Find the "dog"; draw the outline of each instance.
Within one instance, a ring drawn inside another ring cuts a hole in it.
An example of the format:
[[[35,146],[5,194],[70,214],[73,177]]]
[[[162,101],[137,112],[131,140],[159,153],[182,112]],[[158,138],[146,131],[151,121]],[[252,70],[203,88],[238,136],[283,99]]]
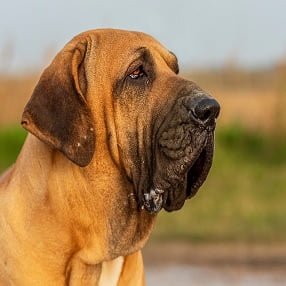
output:
[[[15,164],[2,175],[0,183],[0,285],[72,285],[109,285],[144,285],[144,271],[141,250],[149,236],[158,212],[162,209],[169,211],[179,210],[184,204],[185,200],[194,196],[206,178],[212,163],[215,125],[220,109],[219,103],[194,83],[179,76],[178,62],[175,55],[150,36],[143,33],[110,29],[86,31],[71,40],[58,54],[41,76],[23,113],[21,124],[29,133]]]

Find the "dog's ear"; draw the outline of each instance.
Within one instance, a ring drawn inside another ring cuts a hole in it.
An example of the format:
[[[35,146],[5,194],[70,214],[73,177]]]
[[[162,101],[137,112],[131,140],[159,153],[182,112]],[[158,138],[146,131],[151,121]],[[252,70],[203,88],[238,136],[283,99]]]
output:
[[[45,143],[47,143],[60,151],[76,164],[82,167],[88,165],[93,156],[95,145],[95,138],[91,113],[86,100],[87,81],[85,71],[85,58],[87,46],[87,42],[83,41],[75,44],[71,42],[59,53],[51,64],[43,73],[34,91],[30,100],[25,107],[22,119],[22,126]]]

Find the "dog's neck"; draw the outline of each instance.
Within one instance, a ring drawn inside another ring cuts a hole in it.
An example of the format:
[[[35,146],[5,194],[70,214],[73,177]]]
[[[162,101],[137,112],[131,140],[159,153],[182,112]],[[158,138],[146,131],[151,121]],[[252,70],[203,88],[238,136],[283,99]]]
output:
[[[18,212],[17,221],[7,223],[16,223],[23,226],[21,237],[32,237],[33,241],[26,242],[30,245],[34,244],[39,248],[38,252],[49,257],[50,265],[54,265],[67,271],[75,258],[85,264],[93,265],[122,256],[130,254],[143,247],[151,231],[154,220],[154,216],[149,215],[146,211],[139,209],[133,201],[128,199],[128,193],[132,193],[132,186],[124,178],[116,167],[110,169],[110,161],[105,168],[104,161],[100,163],[100,170],[97,166],[96,160],[89,166],[81,168],[71,162],[61,154],[40,141],[32,135],[28,136],[13,171],[8,189],[12,194],[18,209],[14,210],[7,204],[6,211],[8,220],[10,212]],[[57,258],[53,261],[56,252]],[[130,186],[129,191],[125,186]],[[61,263],[58,258],[62,258]]]

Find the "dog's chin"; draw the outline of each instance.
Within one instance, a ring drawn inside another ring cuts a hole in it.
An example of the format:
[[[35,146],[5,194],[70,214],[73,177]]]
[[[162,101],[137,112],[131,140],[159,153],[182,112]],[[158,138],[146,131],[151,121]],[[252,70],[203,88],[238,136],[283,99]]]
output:
[[[206,179],[212,164],[214,143],[213,142],[213,136],[208,136],[202,145],[198,147],[194,153],[188,158],[184,158],[185,165],[182,165],[182,160],[178,160],[171,168],[166,167],[168,171],[165,176],[165,178],[161,178],[159,185],[152,188],[148,193],[144,195],[144,208],[151,213],[156,213],[163,209],[169,212],[181,209],[183,206],[186,200],[194,196]],[[173,167],[174,176],[175,180],[168,177]],[[177,172],[179,168],[181,172]]]

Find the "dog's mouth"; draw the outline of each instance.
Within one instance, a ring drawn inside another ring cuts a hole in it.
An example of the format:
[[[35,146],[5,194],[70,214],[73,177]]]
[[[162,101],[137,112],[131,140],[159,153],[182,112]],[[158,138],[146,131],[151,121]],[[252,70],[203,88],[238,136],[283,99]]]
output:
[[[205,130],[193,137],[193,142],[183,149],[181,148],[175,150],[170,148],[164,139],[159,140],[160,150],[156,150],[161,154],[157,158],[156,168],[152,187],[143,195],[143,204],[145,209],[151,213],[157,213],[163,208],[167,211],[173,211],[182,208],[186,199],[193,197],[206,179],[212,164],[214,144],[213,136],[213,132],[209,132]]]

